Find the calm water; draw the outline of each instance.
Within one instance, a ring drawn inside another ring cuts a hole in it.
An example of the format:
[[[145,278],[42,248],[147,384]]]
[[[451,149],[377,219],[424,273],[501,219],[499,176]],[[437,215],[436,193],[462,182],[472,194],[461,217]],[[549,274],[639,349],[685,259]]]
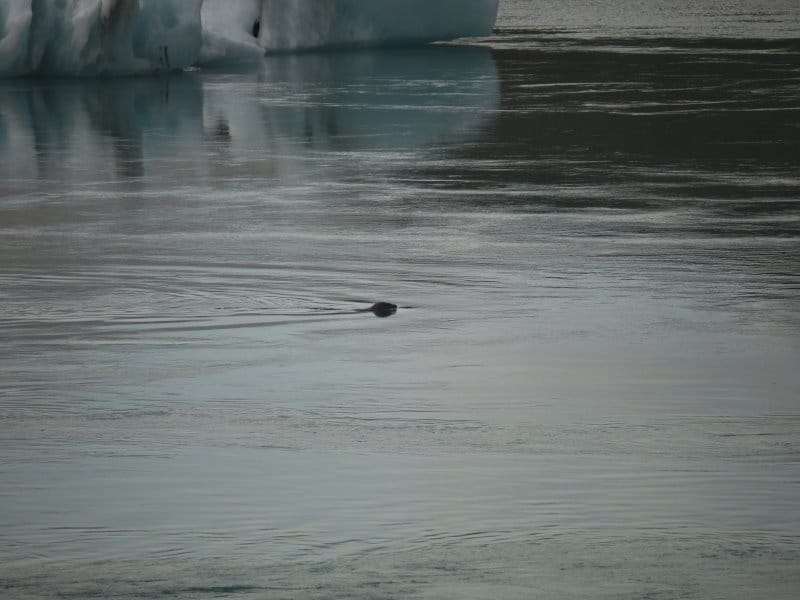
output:
[[[4,598],[525,598],[796,598],[800,592],[800,14],[794,2],[690,2],[679,12],[653,0],[626,15],[605,3],[504,3],[497,36],[470,46],[277,57],[243,72],[194,72],[166,78],[102,81],[8,81],[0,83],[0,594]],[[398,303],[398,314],[384,320],[359,311],[378,299]]]

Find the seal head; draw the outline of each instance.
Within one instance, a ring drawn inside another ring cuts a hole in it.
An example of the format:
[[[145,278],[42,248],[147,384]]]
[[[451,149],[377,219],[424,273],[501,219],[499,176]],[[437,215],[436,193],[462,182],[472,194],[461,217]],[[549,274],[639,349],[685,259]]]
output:
[[[397,305],[391,303],[385,302],[378,302],[374,304],[368,309],[376,316],[382,318],[391,316],[395,314],[397,310]]]

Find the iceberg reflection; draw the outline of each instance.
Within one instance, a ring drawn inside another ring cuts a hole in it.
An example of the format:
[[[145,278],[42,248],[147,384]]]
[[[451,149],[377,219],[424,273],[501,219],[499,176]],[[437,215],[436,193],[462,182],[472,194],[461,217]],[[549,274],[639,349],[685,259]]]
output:
[[[412,151],[434,143],[460,140],[480,130],[487,110],[498,106],[500,91],[494,62],[488,50],[462,47],[430,47],[426,49],[275,56],[265,60],[259,71],[235,74],[191,73],[159,78],[69,81],[14,80],[0,83],[0,175],[7,184],[17,179],[34,179],[85,184],[132,177],[170,181],[186,177],[200,179],[243,175],[261,178],[307,177],[323,162],[320,152]]]

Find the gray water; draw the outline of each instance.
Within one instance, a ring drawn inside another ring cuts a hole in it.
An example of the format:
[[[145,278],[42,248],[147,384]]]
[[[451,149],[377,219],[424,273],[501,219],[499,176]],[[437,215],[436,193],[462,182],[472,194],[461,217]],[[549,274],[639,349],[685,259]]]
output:
[[[505,2],[495,36],[468,45],[275,57],[239,72],[197,71],[169,77],[100,81],[7,81],[0,83],[0,596],[4,598],[677,598],[796,598],[800,592],[800,40],[797,8],[791,2],[691,2],[679,10],[651,0],[626,15],[615,4]],[[359,311],[379,299],[400,305],[389,319]]]

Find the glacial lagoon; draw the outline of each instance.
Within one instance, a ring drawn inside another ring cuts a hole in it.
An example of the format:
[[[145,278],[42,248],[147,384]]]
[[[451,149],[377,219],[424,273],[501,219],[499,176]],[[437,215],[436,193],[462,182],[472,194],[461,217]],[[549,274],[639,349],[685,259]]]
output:
[[[800,50],[791,36],[678,37],[668,31],[576,30],[574,22],[509,2],[493,37],[461,45],[272,56],[255,66],[126,79],[2,81],[0,87],[0,589],[7,598],[666,598],[797,597],[800,581],[798,436],[800,432],[800,176]],[[386,319],[362,310],[378,300],[399,305]]]

